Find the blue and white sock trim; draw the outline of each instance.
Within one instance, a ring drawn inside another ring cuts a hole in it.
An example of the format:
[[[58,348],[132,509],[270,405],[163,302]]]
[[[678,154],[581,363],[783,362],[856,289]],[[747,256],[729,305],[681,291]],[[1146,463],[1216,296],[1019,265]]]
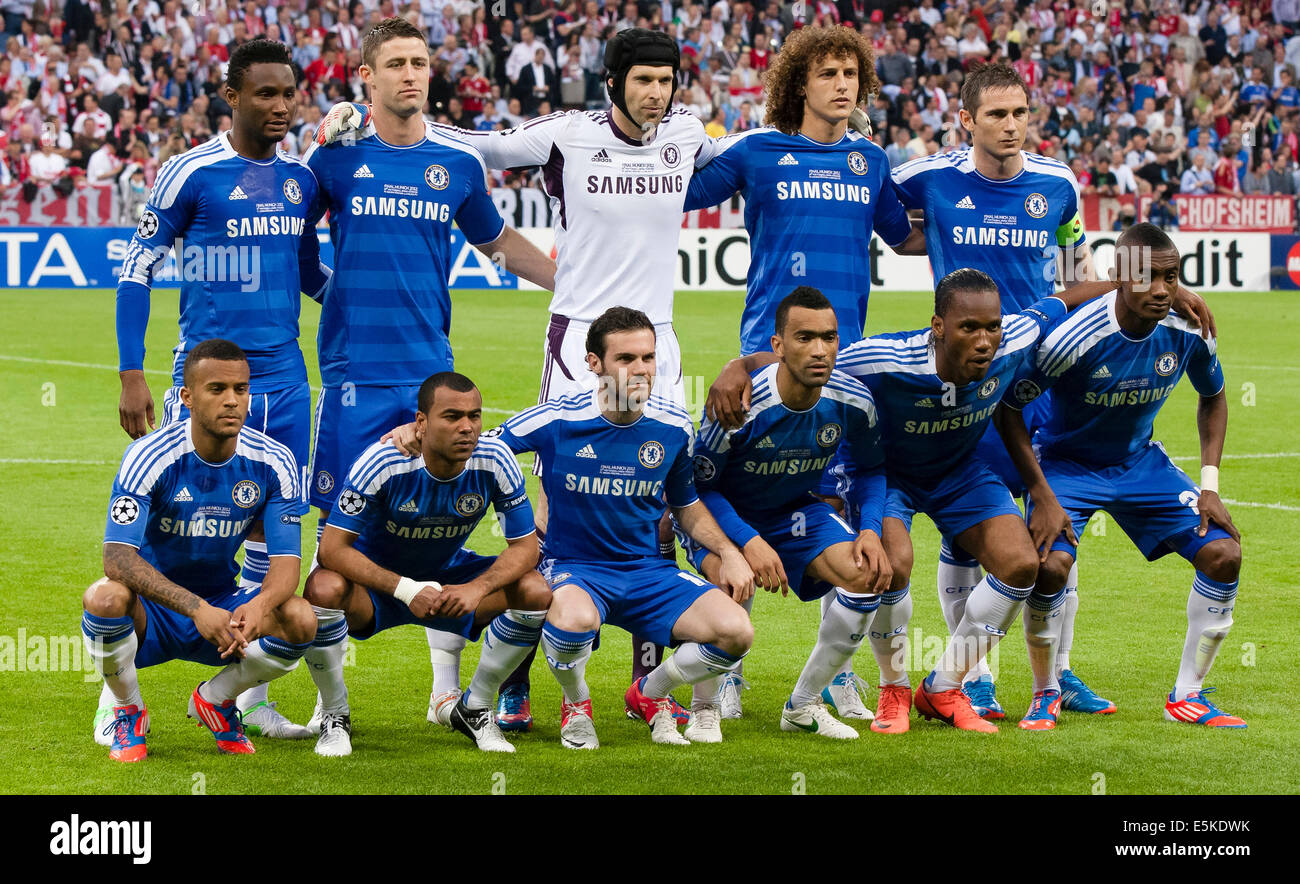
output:
[[[542,629],[543,634],[547,642],[556,650],[563,653],[578,653],[592,644],[596,635],[595,631],[581,632],[570,632],[556,628],[551,623],[545,623]]]
[[[946,537],[941,536],[940,553],[940,559],[943,563],[959,567],[975,567],[979,565],[978,561],[963,549],[957,547],[958,552],[955,552],[953,546]]]
[[[1237,596],[1239,581],[1230,583],[1221,583],[1211,579],[1200,571],[1196,571],[1193,586],[1195,592],[1209,599],[1219,602],[1230,602]]]
[[[899,590],[887,592],[880,596],[880,605],[894,605],[904,600],[910,594],[910,583],[908,585]]]
[[[837,588],[836,593],[836,601],[848,609],[862,613],[872,613],[881,605],[882,596],[878,594],[872,595],[858,595],[849,593]]]
[[[732,670],[740,663],[744,655],[735,656],[711,644],[699,643],[699,652],[705,664],[712,670],[718,672],[727,672]]]
[[[1026,601],[1028,607],[1039,612],[1048,613],[1057,609],[1064,603],[1067,592],[1063,589],[1052,595],[1045,595],[1037,593],[1031,593]]]
[[[510,618],[508,612],[497,616],[489,625],[488,629],[495,638],[506,643],[523,647],[531,647],[538,642],[542,633],[542,627],[531,627],[520,623]]]
[[[1012,587],[999,580],[991,574],[986,574],[985,578],[990,588],[1007,598],[1016,601],[1023,601],[1031,595],[1033,587],[1028,587],[1024,588]]]
[[[84,635],[91,640],[97,639],[108,645],[127,638],[133,630],[134,626],[132,618],[128,616],[113,618],[104,618],[84,611],[81,626]]]
[[[312,645],[318,647],[326,647],[337,644],[346,640],[348,635],[348,626],[345,618],[340,618],[336,621],[328,623],[318,622],[318,629]]]
[[[267,654],[291,661],[299,659],[312,646],[313,642],[292,643],[273,636],[263,636],[258,640],[260,646]]]

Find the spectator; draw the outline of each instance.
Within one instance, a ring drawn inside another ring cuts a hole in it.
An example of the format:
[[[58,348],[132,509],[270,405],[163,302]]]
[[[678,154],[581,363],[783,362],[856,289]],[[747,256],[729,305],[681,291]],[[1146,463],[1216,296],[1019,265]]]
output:
[[[1268,188],[1266,192],[1276,194],[1295,195],[1297,191],[1289,154],[1285,152],[1278,152],[1274,157],[1267,174]]]
[[[558,78],[554,69],[546,64],[546,48],[539,45],[535,50],[532,63],[520,70],[517,83],[516,94],[520,99],[523,112],[526,116],[532,116],[538,113],[538,107],[541,102],[553,103],[558,100],[559,90]]]
[[[116,187],[118,175],[123,171],[124,165],[118,157],[112,143],[107,141],[90,155],[86,167],[86,182],[88,186],[105,189]]]
[[[1181,193],[1189,195],[1202,195],[1215,193],[1215,182],[1213,173],[1205,167],[1205,154],[1194,152],[1192,156],[1192,165],[1183,173],[1180,184]]]

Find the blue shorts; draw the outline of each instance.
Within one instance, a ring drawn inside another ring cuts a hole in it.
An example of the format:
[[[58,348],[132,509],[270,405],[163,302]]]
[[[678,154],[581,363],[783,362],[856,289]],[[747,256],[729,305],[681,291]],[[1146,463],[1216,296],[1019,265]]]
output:
[[[304,383],[272,391],[251,393],[250,406],[245,425],[268,435],[290,449],[299,468],[305,495],[310,450],[311,406],[310,386]],[[189,410],[181,403],[179,387],[171,387],[164,395],[162,426],[189,418]]]
[[[419,385],[385,387],[346,385],[342,387],[327,387],[322,389],[317,400],[315,418],[315,438],[310,471],[310,505],[326,510],[331,509],[353,463],[364,450],[394,428],[412,422],[417,409]]]
[[[368,631],[348,630],[351,636],[360,640],[367,639],[384,630],[397,626],[412,624],[463,636],[472,641],[478,640],[483,627],[475,627],[475,613],[471,611],[460,617],[423,619],[415,617],[408,606],[390,594],[367,589],[374,608],[374,620]],[[445,585],[456,585],[466,583],[483,573],[496,559],[492,556],[482,556],[463,548],[455,553],[451,559],[432,576],[412,579],[431,579]]]
[[[553,590],[566,586],[575,586],[585,591],[598,609],[602,624],[608,623],[661,645],[670,646],[676,644],[672,637],[672,630],[677,621],[696,600],[716,587],[697,575],[678,569],[674,563],[658,558],[600,563],[567,561],[547,558],[539,568]]]
[[[763,520],[748,522],[779,556],[791,586],[802,601],[818,600],[833,588],[832,584],[815,578],[806,571],[814,559],[831,546],[856,540],[856,533],[826,502],[814,501],[798,507],[770,515]],[[678,536],[693,567],[702,573],[701,566],[709,551],[679,531]]]
[[[1207,543],[1230,536],[1224,529],[1211,522],[1205,537],[1198,536],[1200,517],[1194,506],[1200,491],[1186,474],[1172,463],[1158,442],[1150,442],[1148,447],[1119,465],[1097,469],[1072,461],[1044,456],[1039,463],[1058,501],[1071,518],[1076,536],[1081,542],[1085,528],[1094,511],[1104,510],[1115,520],[1147,559],[1153,561],[1174,551],[1190,562]],[[1051,547],[1075,557],[1075,549],[1062,536]]]
[[[218,648],[202,636],[191,618],[139,595],[137,600],[144,605],[146,616],[146,633],[136,652],[135,663],[139,669],[178,659],[213,666],[224,666],[232,662],[231,658],[222,659]],[[203,597],[205,601],[214,607],[232,611],[257,596],[257,589],[250,593],[233,586],[229,591]]]
[[[975,525],[1000,515],[1012,515],[1019,518],[1021,514],[1006,486],[983,461],[973,458],[946,475],[930,488],[890,474],[883,517],[900,519],[910,532],[913,515],[921,511],[931,518],[942,535],[954,538]]]

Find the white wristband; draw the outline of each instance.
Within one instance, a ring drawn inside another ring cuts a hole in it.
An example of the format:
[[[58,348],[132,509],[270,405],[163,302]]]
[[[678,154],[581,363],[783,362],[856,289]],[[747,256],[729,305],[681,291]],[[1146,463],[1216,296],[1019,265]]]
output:
[[[1217,494],[1219,491],[1219,467],[1206,465],[1201,467],[1201,473],[1200,484],[1202,492],[1213,492]]]
[[[427,586],[431,586],[438,592],[442,592],[442,586],[434,581],[416,581],[406,577],[401,577],[394,591],[393,595],[409,607],[413,599]]]

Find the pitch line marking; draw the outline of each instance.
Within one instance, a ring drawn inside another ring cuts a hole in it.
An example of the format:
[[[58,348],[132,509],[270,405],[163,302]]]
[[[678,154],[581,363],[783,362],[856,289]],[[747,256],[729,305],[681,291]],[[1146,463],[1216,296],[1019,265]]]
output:
[[[1276,452],[1268,453],[1225,454],[1221,456],[1223,460],[1236,459],[1267,459],[1300,457],[1300,452]],[[1199,455],[1171,457],[1172,461],[1199,461]]]

